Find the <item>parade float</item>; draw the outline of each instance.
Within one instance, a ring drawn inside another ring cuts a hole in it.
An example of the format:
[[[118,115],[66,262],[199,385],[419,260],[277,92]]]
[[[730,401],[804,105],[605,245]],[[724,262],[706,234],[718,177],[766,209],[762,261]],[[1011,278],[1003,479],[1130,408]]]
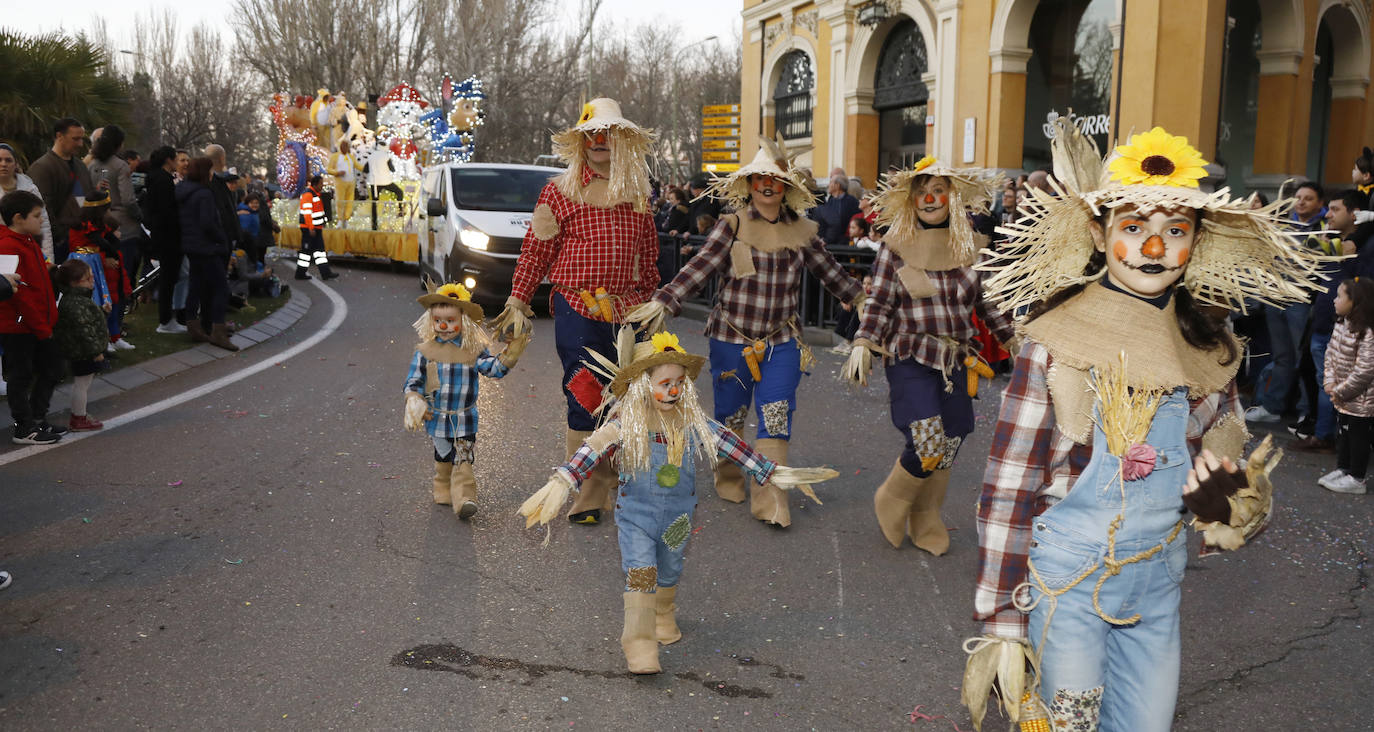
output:
[[[278,244],[291,248],[299,247],[298,200],[312,174],[322,173],[336,203],[322,235],[327,253],[385,258],[395,262],[417,262],[420,233],[425,221],[423,181],[425,167],[468,162],[475,152],[474,130],[484,122],[482,81],[473,76],[459,83],[445,74],[438,89],[438,103],[433,103],[410,84],[401,82],[376,99],[375,129],[367,127],[364,104],[355,105],[343,94],[319,88],[314,96],[276,93],[269,108],[279,135],[277,150],[277,181],[283,196],[273,204],[273,217],[281,228]],[[356,182],[347,183],[330,174],[330,165],[352,167]],[[343,185],[357,186],[351,201],[336,190]]]

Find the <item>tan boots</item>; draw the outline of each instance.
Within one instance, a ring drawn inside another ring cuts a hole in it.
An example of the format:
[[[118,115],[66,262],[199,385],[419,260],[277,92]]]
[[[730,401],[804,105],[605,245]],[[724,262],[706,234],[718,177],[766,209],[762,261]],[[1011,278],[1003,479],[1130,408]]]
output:
[[[444,462],[435,462],[435,474],[433,480],[433,488],[434,502],[439,505],[451,505],[450,485],[451,475],[454,467],[452,463]]]
[[[937,556],[947,553],[949,545],[948,532],[940,516],[949,479],[950,469],[937,470],[925,478],[919,478],[906,471],[898,461],[887,478],[874,494],[874,507],[880,529],[887,540],[894,548],[900,547],[908,532],[917,547]]]
[[[717,462],[714,472],[714,484],[716,493],[721,499],[735,503],[742,503],[747,497],[745,485],[745,480],[742,469],[732,461],[722,459]]]
[[[756,482],[751,481],[751,514],[756,518],[767,523],[783,527],[790,526],[790,512],[785,493],[774,484],[760,485]],[[762,438],[757,440],[753,449],[781,465],[787,465],[789,444],[787,440],[772,438]]]
[[[623,596],[624,600],[624,626],[621,638],[621,642],[629,672],[637,674],[655,674],[661,672],[658,655],[659,642],[656,636],[656,594],[645,592],[624,592]]]
[[[655,592],[655,637],[660,644],[667,645],[674,643],[682,638],[682,634],[676,622],[676,608],[675,601],[676,587],[660,587]]]
[[[613,509],[615,502],[615,489],[619,482],[619,475],[609,460],[603,460],[582,485],[579,493],[575,495],[573,504],[568,513],[568,517],[571,522],[593,525],[601,521],[603,512],[608,513]],[[566,435],[566,455],[569,459],[582,445],[592,432],[568,429]]]
[[[450,486],[453,509],[460,519],[469,519],[477,512],[478,508],[476,501],[476,483],[472,462],[462,462],[454,465],[452,469]]]

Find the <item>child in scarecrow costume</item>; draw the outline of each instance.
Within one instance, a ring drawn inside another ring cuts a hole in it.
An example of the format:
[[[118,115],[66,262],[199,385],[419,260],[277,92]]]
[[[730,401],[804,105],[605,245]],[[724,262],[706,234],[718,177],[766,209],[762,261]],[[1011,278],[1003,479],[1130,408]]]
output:
[[[1173,721],[1180,661],[1179,600],[1186,559],[1185,512],[1204,536],[1204,552],[1236,549],[1265,526],[1273,501],[1269,474],[1279,457],[1268,438],[1238,467],[1247,437],[1235,382],[1241,347],[1216,310],[1245,310],[1246,302],[1307,302],[1322,255],[1301,246],[1283,227],[1278,205],[1252,209],[1249,201],[1198,190],[1205,163],[1187,141],[1157,128],[1132,137],[1109,161],[1064,117],[1052,142],[1056,192],[1031,191],[1025,218],[1002,229],[1011,241],[986,263],[985,292],[1007,311],[1034,306],[1020,328],[1024,341],[1003,399],[978,508],[980,562],[974,609],[986,635],[969,640],[963,695],[979,727],[995,676],[1010,719],[1049,718],[1057,730],[1165,731]]]
[[[987,245],[987,237],[974,231],[971,216],[985,211],[1001,186],[1002,174],[977,168],[951,169],[927,156],[912,169],[890,174],[875,199],[878,224],[889,227],[873,266],[873,284],[842,376],[866,386],[874,350],[885,356],[892,423],[905,439],[904,449],[873,497],[879,528],[895,549],[909,536],[917,547],[939,557],[949,549],[949,535],[940,515],[953,464],[963,439],[975,429],[972,399],[977,393],[978,375],[991,376],[989,368],[980,362],[976,312],[1003,343],[1015,336],[1011,321],[983,298],[980,273],[972,267]]]
[[[646,160],[655,135],[623,117],[617,101],[599,97],[586,104],[576,125],[552,136],[554,152],[568,165],[566,172],[554,177],[541,191],[513,275],[512,292],[495,324],[499,331],[526,332],[530,327],[530,302],[541,280],[552,282],[551,310],[553,315],[556,349],[563,367],[562,383],[567,402],[566,452],[570,457],[597,426],[588,404],[597,400],[604,384],[582,362],[588,347],[613,358],[615,329],[628,309],[644,301],[658,284],[658,239],[648,206],[650,186]],[[574,502],[568,517],[573,523],[596,524],[614,502],[610,492],[616,476],[608,468],[595,475]]]
[[[520,509],[529,526],[556,518],[570,490],[584,486],[598,465],[615,465],[619,473],[616,521],[622,568],[626,577],[623,594],[624,624],[621,640],[629,671],[639,674],[659,673],[658,645],[677,642],[682,636],[675,617],[675,599],[695,507],[695,457],[705,457],[712,465],[723,459],[737,465],[760,483],[801,490],[815,498],[808,484],[837,477],[834,470],[788,468],[754,451],[735,434],[702,412],[693,383],[706,358],[685,352],[673,333],[655,333],[650,341],[635,343],[633,330],[626,326],[619,332],[616,361],[588,348],[593,367],[610,382],[604,393],[607,419]]]
[[[660,328],[666,315],[680,314],[683,300],[705,287],[717,274],[722,280],[704,331],[709,338],[715,417],[731,430],[741,431],[753,402],[758,418],[756,449],[776,461],[786,463],[800,378],[814,360],[801,338],[797,309],[804,270],[809,270],[839,301],[857,306],[865,298],[861,283],[846,273],[817,235],[817,224],[803,216],[814,201],[803,179],[792,167],[780,144],[766,139],[752,162],[713,184],[705,194],[718,197],[739,213],[722,215],[699,252],[650,301],[632,311],[628,317],[651,332]],[[758,480],[750,488],[751,513],[757,519],[779,527],[790,526],[790,511],[784,494]],[[716,464],[715,491],[724,500],[741,503],[746,496],[744,475],[732,464]]]
[[[475,439],[478,425],[477,403],[479,375],[501,379],[514,366],[528,343],[529,333],[515,337],[499,355],[494,356],[487,350],[495,342],[479,324],[483,318],[482,308],[472,301],[469,291],[460,284],[446,284],[417,299],[427,310],[413,325],[421,340],[411,360],[405,386],[404,424],[407,430],[417,430],[423,425],[434,446],[435,474],[433,480],[433,494],[436,505],[451,505],[460,518],[467,519],[477,513],[475,476],[473,471]]]

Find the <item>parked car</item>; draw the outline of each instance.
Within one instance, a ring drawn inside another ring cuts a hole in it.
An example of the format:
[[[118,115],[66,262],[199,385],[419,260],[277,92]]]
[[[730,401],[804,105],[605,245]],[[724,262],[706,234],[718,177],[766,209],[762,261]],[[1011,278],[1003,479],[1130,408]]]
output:
[[[427,224],[422,232],[418,255],[420,276],[438,282],[460,282],[473,292],[474,300],[487,304],[502,304],[510,292],[515,265],[541,189],[562,168],[511,164],[451,163],[425,169],[422,189],[426,199]],[[542,285],[536,299],[546,304],[548,288]]]

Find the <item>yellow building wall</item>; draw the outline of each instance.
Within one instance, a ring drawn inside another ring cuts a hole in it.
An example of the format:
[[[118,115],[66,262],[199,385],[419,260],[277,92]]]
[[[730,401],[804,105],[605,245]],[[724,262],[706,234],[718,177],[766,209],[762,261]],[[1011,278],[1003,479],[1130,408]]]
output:
[[[1350,171],[1361,147],[1368,144],[1363,136],[1366,101],[1361,98],[1333,99],[1331,106],[1331,122],[1327,141],[1326,162],[1323,172],[1324,183],[1332,193],[1351,186]]]
[[[970,0],[963,3],[958,20],[958,38],[956,76],[957,92],[955,100],[954,138],[953,142],[954,158],[949,164],[964,165],[964,121],[969,118],[975,118],[974,165],[989,165],[988,142],[990,128],[989,89],[991,62],[988,51],[994,0]]]
[[[990,75],[990,90],[987,134],[988,156],[984,164],[990,167],[1019,169],[1023,161],[1024,139],[1024,124],[1026,96],[1026,75],[1022,73],[999,73]]]
[[[1221,56],[1225,24],[1225,0],[1136,0],[1127,4],[1124,31],[1119,136],[1124,139],[1131,132],[1142,132],[1160,125],[1172,133],[1187,137],[1207,159],[1215,157],[1219,103]]]
[[[757,150],[759,132],[763,125],[761,105],[762,39],[758,42],[750,42],[751,28],[742,28],[744,43],[742,55],[742,64],[740,125],[740,149],[742,158],[753,157],[744,151]],[[758,4],[761,0],[745,0],[744,7],[748,7]],[[772,117],[767,119],[767,134],[771,135]]]

